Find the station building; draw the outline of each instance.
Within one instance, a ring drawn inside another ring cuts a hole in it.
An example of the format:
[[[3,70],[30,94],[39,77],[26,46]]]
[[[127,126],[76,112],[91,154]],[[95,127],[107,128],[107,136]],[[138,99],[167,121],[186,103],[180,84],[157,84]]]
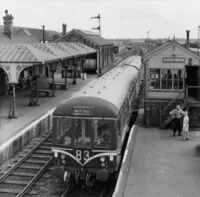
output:
[[[173,39],[166,42],[160,46],[149,52],[145,54],[143,58],[143,62],[145,69],[144,107],[145,109],[145,122],[147,126],[159,126],[163,128],[167,127],[170,123],[172,119],[169,115],[169,113],[177,104],[181,104],[183,110],[189,110],[190,122],[190,127],[200,127],[200,56],[196,54],[190,50],[186,47],[180,44]]]
[[[99,74],[100,75],[104,73],[112,62],[113,60],[113,43],[106,39],[105,39],[98,35],[92,32],[84,30],[76,29],[74,29],[70,31],[65,35],[55,41],[56,42],[80,42],[98,51],[97,56],[93,56],[89,57],[86,61],[87,63],[88,64],[84,66],[92,67],[95,66],[97,71]]]

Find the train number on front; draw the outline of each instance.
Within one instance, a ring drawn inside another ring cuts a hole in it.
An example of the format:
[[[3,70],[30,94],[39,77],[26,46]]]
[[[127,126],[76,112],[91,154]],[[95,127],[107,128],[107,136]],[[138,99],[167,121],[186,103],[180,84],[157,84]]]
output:
[[[82,154],[81,150],[76,150],[76,156],[77,160],[81,161],[82,159]],[[85,150],[83,152],[83,160],[86,161],[89,159],[89,151]]]

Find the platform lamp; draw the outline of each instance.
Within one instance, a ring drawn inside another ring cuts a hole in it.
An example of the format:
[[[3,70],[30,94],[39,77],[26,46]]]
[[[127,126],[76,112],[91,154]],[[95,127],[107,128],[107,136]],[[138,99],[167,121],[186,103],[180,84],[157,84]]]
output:
[[[82,80],[84,80],[84,64],[86,59],[86,55],[84,55],[84,57],[83,55],[81,59],[82,73]]]
[[[56,70],[56,63],[52,63],[48,65],[50,65],[50,70],[52,74],[52,97],[55,97],[55,87],[54,83],[55,79],[54,78],[54,74]]]
[[[78,62],[78,60],[76,56],[73,60],[74,69],[73,70],[73,80],[72,84],[75,85],[76,83],[76,69]]]
[[[31,87],[31,95],[29,103],[29,106],[39,106],[38,95],[38,79],[40,75],[40,66],[42,65],[36,65],[38,64],[32,66],[32,75],[35,79],[35,87],[32,87],[32,84]],[[35,101],[34,99],[35,97]]]

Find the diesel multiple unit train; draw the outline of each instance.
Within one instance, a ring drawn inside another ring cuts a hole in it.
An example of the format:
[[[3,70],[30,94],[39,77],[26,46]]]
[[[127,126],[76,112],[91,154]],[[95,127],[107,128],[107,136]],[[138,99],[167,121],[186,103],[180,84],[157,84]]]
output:
[[[141,56],[131,56],[116,67],[111,70],[100,78],[88,85],[64,103],[57,107],[53,113],[53,139],[52,150],[56,166],[55,171],[62,175],[62,179],[67,182],[72,181],[75,183],[83,182],[88,186],[92,186],[94,181],[97,180],[105,181],[119,170],[120,163],[122,156],[122,149],[127,131],[129,130],[129,121],[139,90],[142,72],[141,60]]]

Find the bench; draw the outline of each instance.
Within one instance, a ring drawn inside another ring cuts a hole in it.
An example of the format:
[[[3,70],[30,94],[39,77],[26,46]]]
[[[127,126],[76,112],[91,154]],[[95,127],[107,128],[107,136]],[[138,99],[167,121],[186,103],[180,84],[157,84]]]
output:
[[[53,92],[51,90],[47,89],[38,89],[37,91],[40,95],[40,93],[45,93],[46,96],[51,96],[49,95]],[[36,91],[36,89],[32,89],[32,91],[31,89],[32,93],[34,93],[35,95]]]
[[[38,88],[37,90],[38,94],[44,93],[46,96],[50,96],[50,95],[52,92],[53,91],[49,89],[49,83],[46,77],[40,77],[39,79],[38,77],[37,83],[38,81],[37,85],[38,83]],[[36,89],[35,87],[31,89],[31,92],[35,94],[36,93]]]
[[[61,87],[59,88],[64,90],[65,88],[65,84],[60,82],[56,82],[55,81],[54,86],[59,86]],[[49,84],[49,88],[52,89],[53,87],[53,83],[51,81]],[[68,84],[67,83],[67,85],[68,85]],[[67,87],[66,86],[66,88],[67,88]]]

